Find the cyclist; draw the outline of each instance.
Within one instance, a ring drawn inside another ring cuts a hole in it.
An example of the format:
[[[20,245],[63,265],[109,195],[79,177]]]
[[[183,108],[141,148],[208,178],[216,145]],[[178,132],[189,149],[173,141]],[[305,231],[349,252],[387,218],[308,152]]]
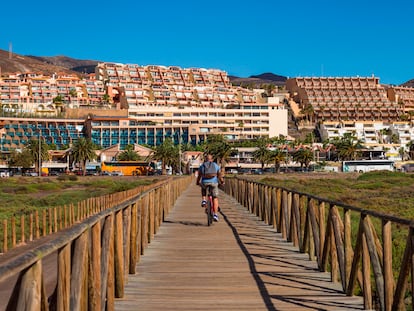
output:
[[[212,187],[213,204],[213,217],[214,221],[218,221],[219,200],[218,199],[218,184],[224,184],[224,180],[219,165],[213,161],[213,155],[209,153],[204,156],[204,163],[200,166],[198,170],[198,174],[196,184],[201,186],[202,204],[201,202],[202,207],[206,208],[207,203],[206,199],[207,191],[207,187],[210,186]]]

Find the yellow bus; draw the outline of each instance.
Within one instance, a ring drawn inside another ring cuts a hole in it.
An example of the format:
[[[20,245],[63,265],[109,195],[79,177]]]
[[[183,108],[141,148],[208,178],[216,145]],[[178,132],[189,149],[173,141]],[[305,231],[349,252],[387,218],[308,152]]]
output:
[[[115,162],[101,162],[101,170],[102,174],[108,173],[111,174],[115,174],[127,176],[140,176],[153,175],[154,171],[149,162],[137,161],[121,161]]]

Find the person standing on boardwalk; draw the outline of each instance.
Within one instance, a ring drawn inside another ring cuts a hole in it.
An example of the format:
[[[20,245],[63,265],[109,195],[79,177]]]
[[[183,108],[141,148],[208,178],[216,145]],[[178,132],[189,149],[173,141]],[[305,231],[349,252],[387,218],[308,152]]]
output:
[[[196,184],[201,186],[201,190],[202,200],[201,206],[205,208],[207,204],[206,198],[207,194],[207,187],[210,186],[212,187],[213,204],[213,208],[214,212],[213,217],[214,221],[218,221],[219,200],[218,197],[218,185],[224,183],[224,180],[221,171],[220,167],[217,163],[213,161],[213,154],[207,153],[204,158],[204,162],[200,166],[198,170],[198,174]]]

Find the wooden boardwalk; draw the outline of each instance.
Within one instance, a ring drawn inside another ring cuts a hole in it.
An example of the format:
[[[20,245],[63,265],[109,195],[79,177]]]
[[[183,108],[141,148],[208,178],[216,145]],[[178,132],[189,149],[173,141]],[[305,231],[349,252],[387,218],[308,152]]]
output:
[[[129,275],[123,298],[117,299],[115,304],[116,310],[161,310],[165,311],[172,310],[304,310],[363,310],[363,302],[361,297],[348,297],[341,293],[340,284],[330,282],[330,274],[319,272],[316,268],[316,263],[308,260],[308,255],[300,253],[269,226],[260,221],[232,198],[223,193],[220,194],[222,214],[219,221],[210,227],[206,226],[206,217],[200,205],[200,189],[193,183],[178,199],[174,208],[149,245],[137,266],[135,275]]]

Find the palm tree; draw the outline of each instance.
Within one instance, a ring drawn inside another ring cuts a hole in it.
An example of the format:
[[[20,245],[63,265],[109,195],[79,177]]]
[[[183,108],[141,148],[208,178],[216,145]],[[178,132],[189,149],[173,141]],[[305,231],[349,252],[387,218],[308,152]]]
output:
[[[278,173],[280,172],[281,163],[286,161],[286,152],[280,149],[275,149],[271,154],[271,159],[272,157],[275,165],[275,172]]]
[[[302,169],[304,167],[307,169],[310,163],[313,159],[313,153],[310,149],[304,148],[302,148],[294,152],[293,156],[293,160],[300,163]]]
[[[252,154],[253,158],[257,161],[261,163],[261,168],[263,171],[265,164],[269,163],[272,159],[272,154],[270,150],[268,149],[267,144],[267,140],[262,138],[257,141],[258,145],[258,147]]]
[[[362,141],[358,139],[350,133],[345,133],[344,136],[339,139],[336,140],[332,143],[335,145],[336,149],[338,152],[338,157],[342,160],[349,160],[349,159],[353,160],[357,159],[358,151],[363,148]]]
[[[207,141],[204,147],[205,152],[211,153],[216,162],[219,163],[222,171],[223,171],[225,170],[225,166],[228,161],[229,158],[234,151],[235,151],[225,138],[223,135],[212,135],[208,136]]]
[[[405,149],[404,147],[400,147],[398,150],[399,155],[401,156],[401,160],[404,161],[406,153]]]
[[[86,163],[88,160],[90,161],[94,160],[97,156],[95,152],[95,147],[93,143],[90,139],[83,138],[79,138],[74,144],[72,148],[72,154],[74,161],[79,163],[84,176],[86,173]]]
[[[166,175],[166,167],[168,166],[172,166],[177,163],[178,163],[178,158],[179,154],[178,147],[174,146],[172,138],[169,137],[164,140],[163,143],[157,146],[156,147],[153,153],[149,156],[148,160],[150,160],[161,161],[162,165],[162,175]]]
[[[305,118],[307,122],[308,123],[312,123],[313,121],[314,110],[313,106],[309,103],[301,110],[301,113],[304,114]]]
[[[45,141],[40,139],[31,139],[26,145],[25,149],[27,149],[31,158],[32,164],[34,161],[35,167],[35,169],[38,174],[38,176],[41,176],[40,167],[39,165],[41,162],[49,159],[49,155],[48,152],[49,148]]]
[[[411,140],[411,141],[406,144],[408,145],[406,145],[409,151],[408,150],[408,154],[410,159],[414,159],[414,140]]]
[[[119,154],[117,158],[118,158],[119,161],[137,161],[141,158],[140,157],[136,151],[134,150],[134,146],[130,144],[126,146],[124,151]]]

